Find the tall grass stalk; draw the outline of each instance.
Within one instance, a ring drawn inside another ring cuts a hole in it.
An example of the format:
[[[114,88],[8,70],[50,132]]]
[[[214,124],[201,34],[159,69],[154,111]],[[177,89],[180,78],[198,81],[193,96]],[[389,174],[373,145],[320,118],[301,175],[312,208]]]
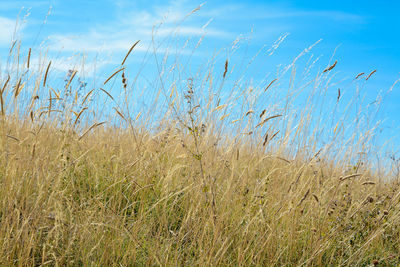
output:
[[[57,81],[56,62],[43,55],[36,65],[32,59],[40,53],[34,49],[23,50],[19,41],[15,41],[10,50],[9,59],[0,76],[1,101],[0,132],[0,264],[4,266],[89,266],[270,266],[279,265],[320,266],[331,265],[364,266],[371,264],[389,266],[399,264],[400,208],[400,187],[394,171],[377,168],[370,155],[375,152],[373,140],[379,121],[371,120],[371,112],[357,91],[353,99],[347,98],[349,91],[340,90],[332,96],[338,59],[315,71],[315,63],[309,63],[302,73],[297,63],[312,47],[306,50],[285,69],[254,84],[247,69],[238,69],[239,64],[234,55],[235,43],[225,59],[218,52],[193,73],[179,54],[161,53],[155,41],[142,63],[153,68],[156,77],[146,86],[140,86],[141,68],[136,75],[128,66],[129,54],[135,54],[135,43],[112,74],[98,77],[102,82],[83,86],[81,69],[71,69],[63,84]],[[356,82],[370,76],[357,77],[354,86],[365,86]]]

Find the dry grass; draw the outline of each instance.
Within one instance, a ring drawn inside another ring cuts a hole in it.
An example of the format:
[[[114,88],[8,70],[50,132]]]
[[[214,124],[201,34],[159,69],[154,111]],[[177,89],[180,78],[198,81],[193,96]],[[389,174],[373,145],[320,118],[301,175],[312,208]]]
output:
[[[238,101],[235,97],[219,98],[218,92],[225,80],[229,79],[231,60],[225,59],[221,77],[205,78],[202,85],[210,88],[210,94],[203,98],[195,79],[188,79],[186,86],[180,92],[176,81],[163,83],[155,95],[152,109],[134,113],[126,101],[116,103],[109,90],[98,88],[87,90],[80,99],[77,93],[68,91],[78,73],[75,69],[66,81],[64,97],[51,83],[50,61],[36,75],[24,76],[23,72],[10,71],[11,78],[1,75],[0,171],[0,265],[5,266],[150,266],[323,266],[330,265],[361,266],[372,265],[392,266],[399,264],[400,212],[400,187],[396,180],[388,181],[365,160],[359,161],[359,148],[373,133],[363,128],[364,138],[359,140],[356,126],[347,143],[340,143],[341,138],[349,137],[341,130],[344,120],[338,118],[331,142],[323,146],[317,142],[318,128],[310,127],[314,111],[310,108],[319,101],[319,94],[311,95],[295,124],[293,118],[297,111],[290,112],[291,94],[298,92],[293,88],[283,102],[284,109],[269,107],[260,114],[259,106]],[[96,95],[109,106],[108,120],[103,125],[104,116],[92,117]],[[325,89],[324,83],[337,61],[314,78],[322,95]],[[282,80],[278,77],[258,89],[259,95],[272,90],[271,84]],[[250,101],[255,91],[247,87],[239,95]],[[233,124],[225,123],[231,111],[239,117]],[[110,83],[125,66],[109,76],[102,85]],[[32,69],[31,55],[35,52],[29,48],[26,67]],[[125,94],[134,89],[122,81]],[[123,66],[137,41],[125,56]],[[109,96],[105,101],[100,90]],[[164,116],[154,112],[160,108]],[[141,114],[147,115],[139,121]]]

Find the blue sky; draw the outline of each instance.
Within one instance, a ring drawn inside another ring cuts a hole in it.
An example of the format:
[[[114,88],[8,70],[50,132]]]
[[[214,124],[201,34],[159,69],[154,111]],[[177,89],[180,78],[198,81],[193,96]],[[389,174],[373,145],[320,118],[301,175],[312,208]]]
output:
[[[51,65],[65,72],[71,68],[71,58],[78,53],[85,54],[90,61],[96,58],[96,68],[114,69],[111,64],[118,65],[128,49],[137,40],[142,40],[133,52],[137,55],[145,53],[151,40],[152,29],[156,23],[164,22],[157,34],[161,40],[167,40],[179,24],[179,36],[186,38],[199,38],[206,33],[202,46],[193,57],[193,65],[200,64],[201,60],[231,45],[237,37],[244,46],[237,52],[240,56],[250,58],[264,45],[270,47],[279,37],[288,35],[272,57],[258,59],[249,75],[257,79],[266,73],[273,73],[279,64],[288,64],[303,50],[321,39],[310,53],[320,58],[320,68],[324,68],[334,61],[338,61],[335,71],[337,79],[345,79],[349,85],[359,72],[368,73],[376,69],[377,71],[362,89],[366,90],[367,98],[372,100],[379,91],[386,92],[400,76],[400,20],[399,16],[400,1],[344,1],[206,1],[199,11],[186,18],[184,17],[203,2],[181,0],[173,1],[134,1],[122,0],[70,1],[50,0],[11,1],[3,0],[0,3],[0,49],[3,60],[9,46],[16,19],[21,21],[18,37],[22,39],[24,48],[32,47],[34,52],[46,48],[49,54],[57,57],[60,61]],[[398,83],[386,99],[382,118],[387,118],[386,127],[392,131],[397,131],[400,124],[400,87]],[[139,56],[130,56],[130,64],[140,64]],[[181,52],[190,54],[190,48]]]
[[[392,81],[399,75],[400,38],[397,33],[400,23],[398,16],[400,9],[400,1],[385,1],[385,4],[377,5],[375,1],[209,1],[204,3],[200,11],[186,21],[182,27],[181,33],[188,35],[200,35],[202,31],[201,27],[212,19],[206,30],[210,47],[218,49],[232,42],[237,36],[253,31],[251,43],[255,48],[264,44],[268,45],[285,33],[291,33],[281,47],[288,59],[319,39],[323,40],[317,47],[315,54],[330,56],[338,45],[338,55],[343,71],[356,72],[378,68],[376,80]],[[22,17],[28,12],[27,21],[22,30],[22,35],[27,46],[33,46],[36,39],[36,45],[45,40],[51,49],[74,52],[83,52],[104,51],[116,54],[125,52],[135,40],[149,38],[153,24],[164,19],[170,27],[203,2],[189,1],[137,1],[117,0],[81,1],[47,1],[41,0],[20,1],[16,0],[12,1],[2,0],[0,4],[0,47],[9,47],[10,34],[18,14]],[[43,23],[51,5],[51,11],[44,26]],[[167,28],[163,33],[169,33]]]

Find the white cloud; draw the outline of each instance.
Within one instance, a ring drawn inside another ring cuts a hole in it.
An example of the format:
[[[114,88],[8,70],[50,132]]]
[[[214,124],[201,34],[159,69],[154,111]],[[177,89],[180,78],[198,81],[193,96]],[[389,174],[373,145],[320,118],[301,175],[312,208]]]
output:
[[[0,17],[0,46],[7,46],[11,44],[12,38],[16,23],[15,21],[4,17]]]
[[[323,18],[327,20],[331,20],[358,23],[363,23],[364,21],[364,17],[354,14],[340,11],[332,10],[322,10],[318,11],[296,11],[278,12],[265,15],[265,18],[287,18],[296,17],[319,18]]]
[[[0,4],[0,10],[7,10],[7,11],[11,10],[20,9],[25,6],[26,7],[35,7],[48,6],[50,2],[50,0],[39,1],[37,0],[28,0],[22,1],[18,0],[14,0],[12,1],[1,1]]]
[[[258,5],[231,4],[227,5],[221,6],[200,13],[200,16],[210,16],[217,17],[221,19],[230,19],[234,18],[237,20],[258,20],[288,18],[315,18],[313,19],[323,18],[326,20],[331,20],[355,23],[365,23],[366,18],[355,13],[351,13],[337,10],[305,10],[287,7],[281,7],[278,5],[268,5],[264,4]]]
[[[83,35],[79,36],[69,35],[53,35],[49,37],[50,45],[50,50],[61,51],[86,52],[111,52],[116,51],[127,50],[133,44],[133,40],[123,39],[115,39],[109,35],[101,35],[93,33]],[[144,49],[140,46],[134,49],[141,51]]]
[[[232,35],[224,31],[219,30],[211,28],[212,29],[204,29],[201,27],[187,27],[183,26],[183,27],[174,28],[174,27],[163,28],[158,31],[157,30],[157,35],[160,36],[167,36],[173,34],[187,36],[201,36],[205,34],[210,37],[228,38],[233,36]]]
[[[95,52],[114,52],[127,51],[136,40],[141,40],[140,44],[134,50],[143,52],[147,51],[151,42],[153,33],[158,41],[162,41],[170,36],[199,37],[204,35],[214,38],[233,38],[234,36],[227,32],[211,27],[204,21],[188,21],[187,16],[191,11],[187,12],[175,2],[165,7],[154,7],[148,10],[142,10],[132,9],[123,15],[119,15],[117,20],[104,22],[103,24],[94,26],[85,32],[78,35],[74,33],[58,34],[49,35],[49,48],[54,51]],[[182,51],[183,55],[186,52]]]
[[[60,81],[65,77],[69,70],[75,70],[78,72],[77,77],[87,78],[91,78],[96,77],[101,70],[110,66],[115,66],[116,62],[114,62],[94,57],[90,57],[88,58],[84,57],[80,54],[71,56],[50,57],[37,55],[32,56],[30,60],[30,74],[32,77],[36,75],[43,77],[51,58],[51,63],[49,71],[48,80],[50,84],[53,81]],[[13,69],[10,69],[8,71],[12,73]]]

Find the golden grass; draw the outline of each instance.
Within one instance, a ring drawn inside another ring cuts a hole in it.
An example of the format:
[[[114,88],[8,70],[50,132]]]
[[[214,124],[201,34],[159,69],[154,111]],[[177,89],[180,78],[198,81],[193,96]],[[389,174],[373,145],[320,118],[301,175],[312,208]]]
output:
[[[91,88],[79,98],[76,92],[57,93],[48,83],[50,60],[42,83],[29,80],[35,77],[40,81],[42,72],[35,76],[2,76],[0,131],[0,265],[5,266],[299,266],[363,266],[372,265],[393,266],[400,263],[399,239],[400,235],[400,187],[397,180],[382,176],[365,160],[359,160],[358,145],[374,133],[364,130],[365,138],[360,140],[356,134],[349,139],[341,154],[331,148],[340,141],[344,120],[337,121],[331,143],[322,147],[315,138],[318,134],[309,121],[313,115],[312,105],[305,105],[296,126],[291,119],[296,112],[290,114],[290,95],[284,102],[284,108],[278,116],[274,107],[260,107],[243,104],[234,110],[237,98],[224,99],[221,106],[216,83],[208,74],[205,80],[211,91],[208,97],[202,99],[192,77],[180,94],[175,92],[178,81],[162,85],[155,97],[146,99],[154,102],[148,110],[131,112],[127,103],[121,103],[103,88]],[[25,82],[26,99],[35,99],[29,106],[20,99],[15,106],[11,104],[13,84],[16,98]],[[101,98],[100,90],[112,100],[107,122],[93,114],[110,105],[107,97]],[[222,118],[230,116],[230,112],[238,117],[239,126],[228,128]],[[72,81],[78,72],[74,69],[62,89],[76,88]],[[259,93],[271,93],[276,77],[266,86],[260,86]],[[105,102],[95,111],[93,99],[96,95]],[[243,97],[246,101],[252,97],[253,90],[243,88]],[[49,91],[32,89],[29,84],[41,84]],[[228,59],[226,59],[221,81],[227,79]],[[336,62],[316,77],[327,74],[336,66]],[[30,59],[33,52],[29,49],[26,68],[31,68]],[[105,80],[104,85],[120,71],[123,66]],[[136,42],[127,53],[121,65],[125,63]],[[154,117],[158,108],[165,116]],[[70,95],[75,96],[71,103],[66,102]],[[121,89],[129,86],[124,80]],[[160,109],[159,102],[166,103]],[[296,142],[291,141],[294,134]]]
[[[206,265],[210,266],[225,265],[260,266],[283,265],[364,265],[376,259],[387,265],[398,263],[398,248],[400,187],[395,183],[384,183],[366,173],[342,176],[342,171],[318,158],[307,161],[279,158],[249,151],[245,146],[222,149],[202,146],[202,171],[196,157],[189,153],[184,146],[194,146],[190,136],[181,137],[178,131],[160,132],[157,137],[145,132],[139,135],[140,145],[134,141],[126,131],[112,128],[99,128],[84,139],[71,132],[62,132],[51,127],[23,126],[19,123],[8,122],[2,132],[8,132],[7,138],[2,138],[1,183],[1,240],[0,260],[3,265],[91,265]],[[203,170],[205,180],[200,179]]]

